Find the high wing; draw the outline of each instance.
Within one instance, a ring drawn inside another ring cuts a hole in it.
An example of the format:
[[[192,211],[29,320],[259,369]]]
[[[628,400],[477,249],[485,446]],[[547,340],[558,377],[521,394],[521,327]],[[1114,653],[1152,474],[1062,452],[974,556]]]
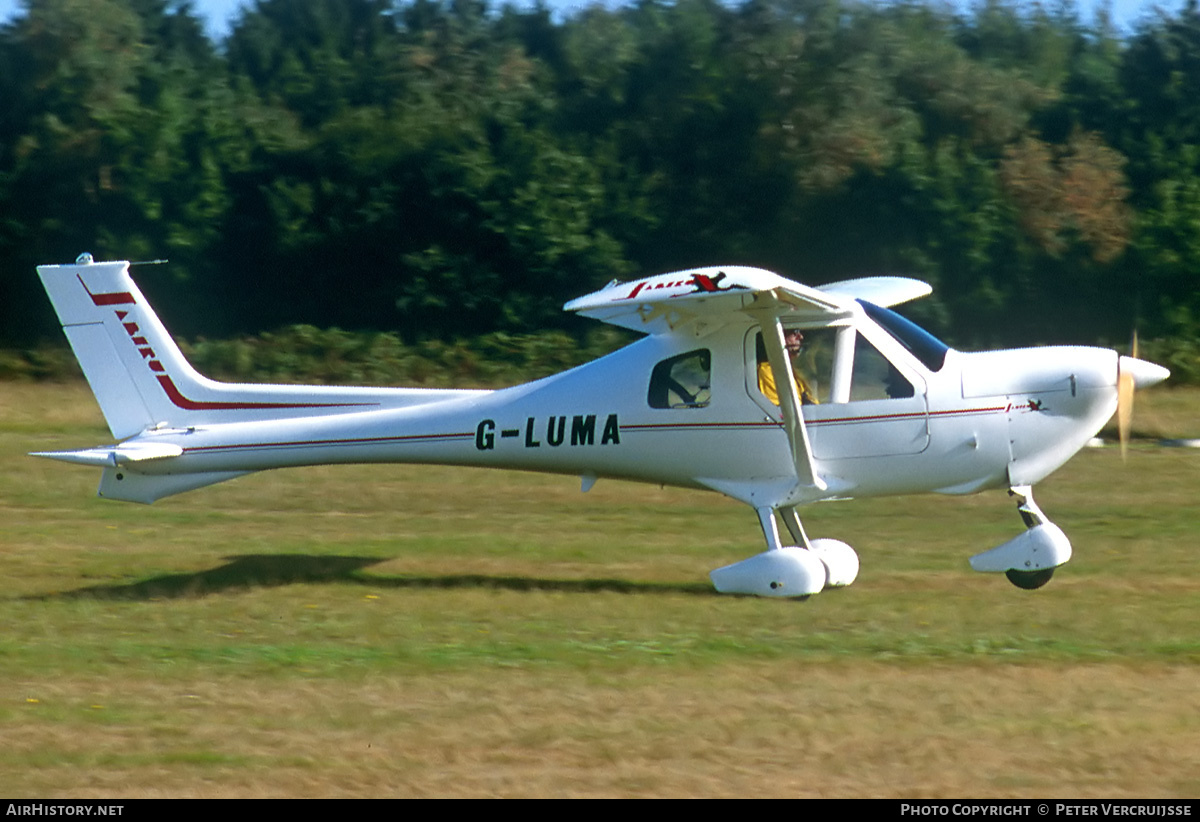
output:
[[[889,307],[932,294],[932,288],[928,283],[910,278],[891,276],[878,276],[840,281],[820,286],[818,290],[827,294],[838,295],[854,299],[862,299],[883,307]]]
[[[770,303],[782,314],[803,315],[814,320],[826,319],[830,321],[849,316],[851,300],[841,295],[829,295],[761,269],[731,266],[706,268],[654,276],[631,282],[614,282],[600,290],[567,303],[566,310],[646,334],[670,333],[685,324],[696,321],[718,325],[748,320],[742,311]]]
[[[759,326],[776,385],[780,387],[780,409],[796,473],[797,487],[793,493],[806,497],[805,491],[824,491],[826,487],[814,461],[790,358],[786,355],[783,321],[823,326],[846,320],[858,309],[855,300],[861,297],[886,307],[930,294],[932,288],[924,282],[900,277],[875,277],[841,281],[815,289],[755,267],[727,266],[658,275],[627,283],[613,282],[601,290],[567,303],[564,309],[646,334],[669,334],[686,327],[698,335],[708,328],[734,323]]]
[[[931,293],[931,287],[922,281],[899,277],[872,277],[841,281],[814,288],[761,269],[741,266],[703,268],[653,276],[630,282],[613,282],[600,290],[568,302],[563,309],[646,334],[668,334],[688,323],[719,325],[730,323],[758,322],[763,309],[780,318],[820,325],[831,324],[849,317],[855,309],[855,299],[862,298],[885,307],[908,301]]]

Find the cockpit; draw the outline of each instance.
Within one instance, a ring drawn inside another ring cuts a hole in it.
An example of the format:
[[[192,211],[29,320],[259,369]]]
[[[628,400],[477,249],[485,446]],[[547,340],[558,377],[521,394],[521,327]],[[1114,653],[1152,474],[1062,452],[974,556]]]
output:
[[[903,351],[930,373],[938,373],[944,364],[949,347],[911,321],[890,310],[863,300],[858,300],[871,323],[847,321],[815,327],[782,323],[799,395],[804,405],[823,405],[912,398],[925,393],[924,376]],[[749,332],[746,348],[746,372],[753,375],[747,386],[751,397],[766,410],[778,405],[761,331],[756,328]]]
[[[948,346],[913,322],[890,310],[864,300],[857,300],[870,322],[852,318],[829,324],[783,323],[786,343],[802,405],[815,407],[805,415],[828,416],[816,408],[894,400],[917,402],[923,411],[926,373],[938,373],[946,361]],[[651,370],[647,398],[648,405],[655,409],[697,409],[709,407],[713,400],[713,352],[708,348],[698,348],[660,360]],[[746,332],[744,348],[745,389],[750,398],[771,416],[779,415],[779,402],[761,331],[756,325]]]

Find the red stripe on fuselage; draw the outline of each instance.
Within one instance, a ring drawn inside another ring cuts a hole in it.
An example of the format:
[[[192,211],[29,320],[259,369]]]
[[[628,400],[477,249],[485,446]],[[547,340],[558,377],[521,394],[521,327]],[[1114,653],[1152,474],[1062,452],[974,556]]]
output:
[[[930,419],[981,414],[989,414],[1006,411],[1005,406],[988,406],[925,412],[838,417],[816,420],[805,420],[805,426],[812,427],[852,423],[863,423],[918,420],[926,416]],[[621,424],[621,431],[691,430],[741,428],[780,428],[783,424],[781,420],[758,422],[722,422]]]

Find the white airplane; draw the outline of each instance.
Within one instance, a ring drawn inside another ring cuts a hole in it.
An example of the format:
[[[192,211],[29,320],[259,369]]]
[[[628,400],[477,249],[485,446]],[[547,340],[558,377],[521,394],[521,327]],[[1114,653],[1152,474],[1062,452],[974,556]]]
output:
[[[955,351],[887,307],[929,294],[930,285],[903,277],[871,277],[811,288],[764,270],[737,266],[704,268],[620,282],[568,303],[564,309],[646,334],[641,340],[598,360],[544,379],[496,391],[227,384],[206,379],[190,366],[131,278],[127,262],[96,263],[85,253],[74,264],[41,266],[38,271],[117,444],[34,455],[102,468],[99,496],[144,503],[266,469],[332,463],[413,463],[495,467],[578,475],[586,492],[601,476],[717,491],[754,508],[768,550],[709,575],[720,592],[796,598],[852,583],[858,573],[858,555],[842,541],[807,537],[797,509],[824,500],[931,492],[962,495],[1005,486],[1015,498],[1026,529],[1012,540],[970,558],[975,571],[1004,572],[1019,588],[1040,588],[1071,555],[1070,541],[1036,506],[1031,488],[1081,449],[1138,389],[1161,382],[1170,372],[1150,362],[1094,347],[1050,347],[970,353]]]

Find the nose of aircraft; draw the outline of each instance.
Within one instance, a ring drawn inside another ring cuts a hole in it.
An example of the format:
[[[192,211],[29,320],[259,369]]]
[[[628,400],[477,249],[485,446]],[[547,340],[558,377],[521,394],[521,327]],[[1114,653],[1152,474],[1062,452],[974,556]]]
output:
[[[1118,365],[1119,373],[1132,375],[1135,388],[1140,390],[1157,384],[1168,378],[1171,373],[1168,369],[1151,362],[1128,356],[1120,356]]]

